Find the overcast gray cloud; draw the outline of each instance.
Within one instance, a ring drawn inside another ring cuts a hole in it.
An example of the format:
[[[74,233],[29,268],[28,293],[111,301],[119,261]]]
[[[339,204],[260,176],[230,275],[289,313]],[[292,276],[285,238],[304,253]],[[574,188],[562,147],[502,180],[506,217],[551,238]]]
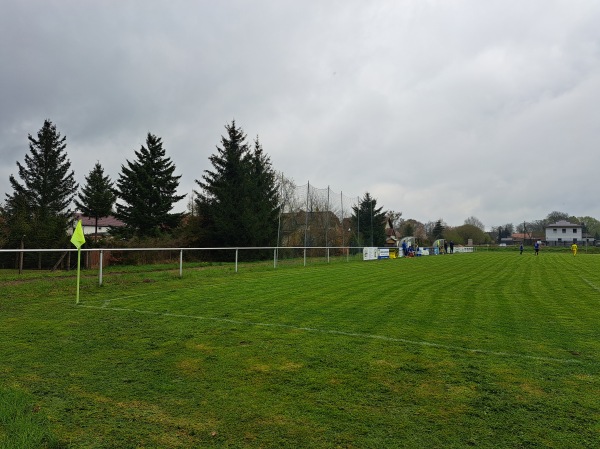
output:
[[[132,160],[149,131],[159,136],[182,177],[180,193],[191,192],[220,140],[225,124],[235,119],[252,139],[257,133],[275,168],[302,185],[307,182],[355,197],[369,191],[384,208],[403,212],[404,217],[427,221],[443,218],[449,225],[460,225],[469,216],[477,216],[487,227],[543,218],[552,210],[600,218],[600,204],[595,199],[595,176],[600,163],[597,147],[600,135],[600,3],[595,0],[511,0],[275,1],[139,1],[7,0],[0,16],[0,193],[9,192],[8,178],[28,151],[27,134],[36,134],[48,117],[67,138],[68,154],[80,184],[98,159],[114,180],[126,159]]]

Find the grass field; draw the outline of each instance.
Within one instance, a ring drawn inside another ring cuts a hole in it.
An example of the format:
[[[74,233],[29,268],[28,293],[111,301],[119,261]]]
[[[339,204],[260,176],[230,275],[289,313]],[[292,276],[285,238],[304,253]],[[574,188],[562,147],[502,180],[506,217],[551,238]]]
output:
[[[98,288],[96,276],[82,277],[81,304],[76,307],[74,274],[39,279],[19,278],[12,273],[0,273],[0,448],[189,448],[193,447],[262,448],[458,448],[462,447],[513,448],[600,448],[600,256],[594,255],[492,253],[488,252],[397,260],[323,263],[306,266],[242,266],[238,274],[229,266],[188,269],[181,280],[177,271],[105,273],[104,285]]]

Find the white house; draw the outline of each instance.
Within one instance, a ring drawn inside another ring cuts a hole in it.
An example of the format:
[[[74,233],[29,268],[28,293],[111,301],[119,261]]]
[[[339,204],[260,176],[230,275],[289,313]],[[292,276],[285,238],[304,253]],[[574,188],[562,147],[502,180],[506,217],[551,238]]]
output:
[[[574,224],[564,220],[560,220],[560,221],[546,225],[545,230],[545,239],[548,246],[569,246],[573,243],[583,243],[583,238],[582,232],[583,228],[581,224]]]

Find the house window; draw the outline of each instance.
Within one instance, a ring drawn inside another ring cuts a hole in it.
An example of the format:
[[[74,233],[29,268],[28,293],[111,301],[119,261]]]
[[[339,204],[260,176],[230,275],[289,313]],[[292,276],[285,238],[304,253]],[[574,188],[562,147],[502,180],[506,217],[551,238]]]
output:
[[[562,230],[563,235],[565,232],[566,234],[566,230],[564,227]]]
[[[577,238],[573,238],[573,243],[577,243]]]
[[[575,227],[573,230],[574,235],[575,234],[577,233],[577,229]]]
[[[553,230],[554,233],[557,233],[557,229],[555,227]]]

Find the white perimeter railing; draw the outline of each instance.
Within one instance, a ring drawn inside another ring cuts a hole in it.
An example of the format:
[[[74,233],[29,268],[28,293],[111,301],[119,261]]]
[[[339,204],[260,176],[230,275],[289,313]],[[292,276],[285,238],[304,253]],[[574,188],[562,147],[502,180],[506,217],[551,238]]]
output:
[[[307,266],[307,252],[314,250],[325,250],[327,263],[330,263],[330,253],[333,251],[340,253],[349,261],[351,251],[356,253],[355,256],[363,258],[363,251],[364,247],[237,247],[225,248],[221,247],[209,248],[202,248],[95,248],[81,249],[81,253],[90,253],[94,252],[99,253],[99,261],[98,265],[99,275],[99,285],[102,285],[103,279],[103,265],[104,253],[121,252],[131,252],[140,251],[150,252],[161,251],[178,252],[179,256],[179,277],[183,277],[183,258],[184,252],[201,251],[227,251],[234,252],[235,272],[238,273],[239,250],[269,250],[273,251],[273,267],[277,268],[279,257],[279,252],[285,250],[302,250],[303,254],[303,265]],[[67,249],[0,249],[0,254],[5,253],[21,254],[21,265],[18,272],[22,272],[22,257],[24,253],[42,253],[46,252],[63,253],[75,253],[79,250],[75,248]],[[474,252],[474,247],[461,247],[457,246],[453,249],[455,253],[463,253]]]
[[[95,248],[81,249],[81,253],[90,253],[94,252],[99,253],[99,285],[102,285],[104,253],[123,252],[156,252],[160,251],[167,252],[178,252],[179,256],[179,276],[183,277],[183,258],[184,252],[201,251],[207,251],[234,252],[235,272],[238,273],[239,250],[273,250],[273,265],[276,269],[279,258],[279,252],[283,250],[303,250],[303,263],[305,267],[307,263],[307,252],[314,250],[326,250],[326,256],[328,264],[330,262],[330,251],[342,252],[348,262],[350,255],[350,250],[359,250],[362,254],[362,247],[237,247],[225,248],[221,247],[209,248],[204,247],[202,248]],[[22,259],[23,253],[75,253],[79,250],[75,248],[63,249],[0,249],[0,254],[7,253],[20,254]],[[22,262],[19,271],[22,272]]]

